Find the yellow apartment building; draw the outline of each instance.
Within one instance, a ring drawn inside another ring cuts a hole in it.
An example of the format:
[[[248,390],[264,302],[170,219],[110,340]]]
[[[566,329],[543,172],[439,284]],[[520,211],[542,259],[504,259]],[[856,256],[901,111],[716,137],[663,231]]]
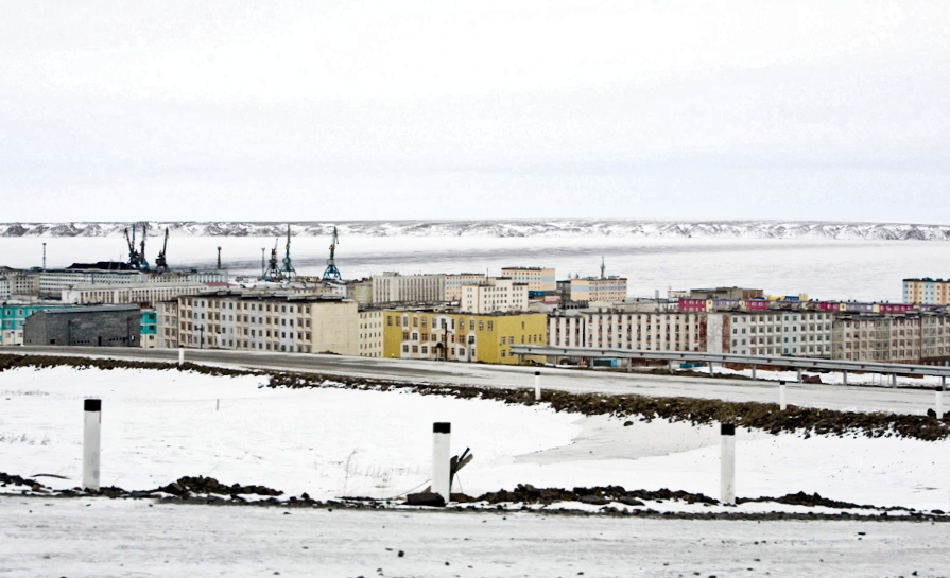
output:
[[[390,358],[471,362],[514,365],[519,363],[518,355],[511,353],[511,347],[517,345],[546,345],[546,315],[541,313],[517,313],[471,314],[451,312],[385,310],[383,314],[383,357]],[[544,361],[540,356],[535,356],[537,361]]]

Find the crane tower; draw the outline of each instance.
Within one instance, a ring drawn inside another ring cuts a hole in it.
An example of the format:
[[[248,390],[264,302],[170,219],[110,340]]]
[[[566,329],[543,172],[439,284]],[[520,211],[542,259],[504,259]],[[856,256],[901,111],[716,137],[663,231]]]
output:
[[[329,247],[330,252],[330,256],[327,262],[327,268],[326,268],[323,276],[324,280],[331,280],[340,281],[342,280],[342,276],[338,268],[336,267],[334,258],[335,252],[335,246],[340,243],[337,229],[334,225],[333,229],[331,243]]]

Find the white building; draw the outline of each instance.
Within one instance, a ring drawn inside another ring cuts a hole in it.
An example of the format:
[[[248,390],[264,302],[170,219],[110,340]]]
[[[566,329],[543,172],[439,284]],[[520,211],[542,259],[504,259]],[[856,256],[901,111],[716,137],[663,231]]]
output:
[[[540,292],[552,292],[556,290],[556,283],[555,268],[551,267],[505,267],[501,269],[501,276],[510,278],[517,282],[527,283],[529,291]]]
[[[383,311],[376,309],[367,309],[359,312],[359,355],[367,357],[383,357]]]
[[[12,291],[11,282],[5,277],[0,277],[0,300],[6,300],[10,299],[12,295]]]
[[[195,295],[210,289],[206,283],[183,282],[181,283],[158,283],[136,284],[118,286],[114,285],[86,285],[62,291],[61,298],[64,303],[83,304],[126,304],[130,303],[149,304],[174,298],[180,295]]]
[[[482,314],[528,311],[528,284],[517,282],[509,278],[487,278],[484,283],[473,285],[463,285],[460,312]]]
[[[792,355],[796,356],[830,358],[833,316],[826,312],[771,310],[758,312],[733,312],[709,313],[707,351],[715,353],[729,353],[753,355]]]
[[[445,301],[445,275],[441,274],[403,276],[397,273],[386,273],[373,278],[373,303],[415,302],[440,302]]]

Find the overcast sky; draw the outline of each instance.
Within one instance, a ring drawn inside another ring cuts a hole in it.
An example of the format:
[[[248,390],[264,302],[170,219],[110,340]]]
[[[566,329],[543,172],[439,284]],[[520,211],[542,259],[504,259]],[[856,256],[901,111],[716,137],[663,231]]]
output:
[[[654,1],[351,2],[89,1],[1,1],[0,9],[0,221],[137,220],[287,220],[581,217],[599,218],[864,220],[946,223],[950,217],[950,2]]]

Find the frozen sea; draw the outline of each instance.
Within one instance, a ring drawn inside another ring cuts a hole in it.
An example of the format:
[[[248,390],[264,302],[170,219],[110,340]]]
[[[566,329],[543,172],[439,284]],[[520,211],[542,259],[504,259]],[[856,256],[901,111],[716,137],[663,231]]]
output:
[[[503,266],[553,266],[558,277],[599,275],[602,258],[608,275],[627,276],[630,297],[665,295],[668,290],[725,285],[760,287],[773,296],[805,294],[812,298],[901,301],[901,279],[909,277],[950,277],[950,241],[934,240],[703,238],[566,237],[386,236],[349,235],[343,237],[336,251],[337,264],[346,279],[367,277],[391,270],[404,274],[477,272],[497,275]],[[214,268],[220,245],[223,266],[236,276],[260,273],[262,248],[268,258],[275,244],[282,258],[287,240],[270,237],[171,237],[167,255],[173,267]],[[0,239],[0,265],[27,267],[40,265],[43,241],[47,243],[48,267],[61,267],[80,261],[125,260],[125,241],[119,237],[69,238],[16,237]],[[329,238],[294,236],[290,252],[298,274],[321,275],[327,263]],[[147,257],[154,262],[159,240],[151,238],[146,248]]]

